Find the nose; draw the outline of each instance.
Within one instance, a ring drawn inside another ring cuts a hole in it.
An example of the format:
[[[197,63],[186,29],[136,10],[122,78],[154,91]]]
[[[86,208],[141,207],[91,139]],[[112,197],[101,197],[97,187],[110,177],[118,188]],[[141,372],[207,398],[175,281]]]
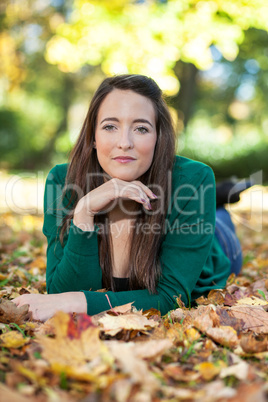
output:
[[[121,130],[119,134],[117,146],[121,149],[123,150],[132,149],[133,147],[133,139],[131,131],[127,128]]]

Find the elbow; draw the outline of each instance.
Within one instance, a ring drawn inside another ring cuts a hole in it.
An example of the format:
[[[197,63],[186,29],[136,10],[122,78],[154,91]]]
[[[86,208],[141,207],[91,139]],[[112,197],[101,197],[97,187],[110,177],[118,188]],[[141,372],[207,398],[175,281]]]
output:
[[[51,280],[49,281],[47,280],[46,288],[47,292],[47,294],[53,294],[62,293],[62,291],[55,287]]]
[[[161,313],[161,315],[166,315],[169,311],[174,310],[181,307],[181,302],[187,307],[191,304],[191,300],[190,293],[188,297],[185,292],[180,292],[176,293],[174,292],[171,294],[172,293],[168,294],[167,293],[163,294],[159,301],[159,309]]]

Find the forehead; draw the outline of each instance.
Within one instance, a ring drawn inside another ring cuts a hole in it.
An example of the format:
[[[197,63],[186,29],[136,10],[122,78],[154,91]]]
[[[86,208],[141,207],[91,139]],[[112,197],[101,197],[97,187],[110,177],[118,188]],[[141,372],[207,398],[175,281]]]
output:
[[[150,119],[154,124],[155,120],[155,112],[153,103],[150,99],[135,92],[130,90],[125,90],[113,89],[105,98],[101,104],[98,113],[98,122],[104,118],[111,117],[115,117],[119,119],[123,119],[125,117],[134,119],[139,118]]]

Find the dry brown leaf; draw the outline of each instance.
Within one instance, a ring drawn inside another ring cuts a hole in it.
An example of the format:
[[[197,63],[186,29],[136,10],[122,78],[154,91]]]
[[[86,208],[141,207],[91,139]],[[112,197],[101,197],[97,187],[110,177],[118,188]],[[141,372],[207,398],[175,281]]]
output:
[[[176,303],[179,307],[180,308],[184,309],[185,308],[185,304],[184,303],[181,299],[181,293],[178,298],[177,296],[176,299],[175,297]]]
[[[224,295],[222,291],[223,290],[216,289],[212,289],[209,293],[207,297],[202,296],[197,299],[196,298],[196,303],[200,305],[207,305],[212,304],[216,305],[223,304],[224,300]]]
[[[217,348],[216,344],[210,339],[208,337],[205,341],[204,345],[204,349],[207,350],[212,351],[217,349]]]
[[[37,333],[41,335],[53,335],[55,334],[54,317],[52,317],[40,325],[35,331]]]
[[[112,316],[107,314],[102,317],[98,322],[104,327],[100,329],[111,336],[115,335],[123,329],[128,330],[148,331],[149,329],[157,327],[159,324],[153,320],[148,319],[140,313],[129,313],[122,315],[116,316]]]
[[[200,376],[200,374],[195,371],[188,369],[183,367],[177,363],[173,363],[166,365],[164,368],[164,374],[173,379],[177,381],[188,382],[192,381],[196,381]]]
[[[18,391],[11,389],[3,384],[0,384],[0,401],[3,402],[30,402],[36,400],[36,398],[34,398],[23,396]]]
[[[241,319],[245,322],[245,329],[248,329],[257,333],[268,333],[268,313],[260,307],[254,306],[241,306],[238,305],[231,307],[228,311],[231,316]]]
[[[166,386],[163,385],[161,388],[161,392],[169,399],[167,400],[178,401],[184,401],[203,400],[204,394],[203,390],[193,390],[182,388]]]
[[[171,341],[167,339],[162,339],[164,340],[150,340],[143,342],[137,343],[133,343],[133,347],[134,353],[138,358],[145,359],[149,359],[156,358],[163,355],[163,353],[172,347],[172,343]]]
[[[156,322],[159,318],[161,321],[161,312],[158,310],[154,308],[150,308],[152,309],[144,310],[142,314],[146,316],[148,319],[152,318],[156,320]]]
[[[22,323],[30,318],[30,313],[28,312],[29,306],[30,305],[24,305],[20,307],[17,307],[15,303],[11,301],[2,301],[0,304],[0,322],[9,324],[10,323],[16,323],[17,325],[21,325]]]
[[[224,305],[227,306],[232,306],[236,303],[237,299],[235,296],[230,294],[231,293],[226,293],[224,300]]]
[[[243,287],[247,287],[249,286],[251,282],[250,282],[249,278],[248,278],[244,276],[239,276],[238,278],[237,276],[234,283],[240,287],[242,286]]]
[[[229,326],[233,328],[237,331],[242,331],[245,325],[244,321],[242,319],[238,319],[229,315],[227,310],[224,308],[217,308],[217,310],[216,311],[219,316],[220,320],[220,325],[223,326]]]
[[[185,318],[186,312],[180,308],[177,309],[170,312],[170,318],[173,320],[171,321],[179,322],[183,319]]]
[[[170,326],[166,333],[166,337],[172,341],[172,342],[178,346],[179,345],[184,345],[183,328],[182,324],[178,323],[174,323],[174,324]]]
[[[115,307],[111,310],[114,312],[121,314],[123,314],[131,312],[132,304],[135,302],[130,302],[132,303],[129,303]]]
[[[234,376],[238,379],[244,381],[247,379],[249,370],[249,366],[246,362],[242,361],[237,364],[235,364],[231,366],[223,368],[220,373],[220,378],[224,378],[230,376]]]
[[[126,379],[118,379],[120,380],[114,382],[112,386],[112,390],[111,391],[114,396],[114,399],[117,401],[129,401],[129,397],[132,390],[133,385],[130,379],[128,378],[124,378]]]
[[[206,297],[202,295],[203,296],[201,296],[194,301],[199,305],[206,305],[210,304],[210,303]]]
[[[248,333],[243,335],[240,341],[240,345],[244,351],[244,352],[249,353],[258,353],[268,351],[268,335],[262,335],[264,334],[256,335],[252,333]]]
[[[200,401],[210,401],[208,402],[220,401],[229,402],[230,398],[236,395],[236,390],[228,386],[228,387],[224,384],[223,380],[215,380],[211,382],[210,382],[203,387],[203,399],[200,399]]]
[[[231,327],[225,326],[222,326],[214,328],[209,328],[206,332],[207,335],[211,337],[214,341],[224,346],[228,347],[233,348],[237,345],[239,341],[238,342],[237,332]]]
[[[265,384],[260,382],[257,382],[252,384],[242,383],[237,387],[237,391],[235,396],[231,398],[228,398],[228,402],[245,402],[267,402],[267,399],[265,393]]]
[[[210,328],[220,325],[220,321],[219,317],[216,312],[211,306],[207,306],[200,316],[197,316],[194,320],[193,324],[196,328],[202,332],[206,333],[206,331]]]
[[[258,290],[262,291],[264,294],[266,298],[267,301],[268,299],[268,278],[264,278],[259,280],[258,280],[253,283],[252,284],[250,287],[252,291],[253,294],[254,292],[257,296],[261,296],[260,295],[258,292]]]
[[[138,384],[142,384],[145,389],[152,393],[160,386],[158,381],[149,370],[147,363],[136,355],[136,350],[137,343],[131,342],[126,343],[122,343],[117,341],[107,341],[106,344],[110,352],[116,361],[117,361],[120,368],[125,374],[129,375],[133,382]]]
[[[0,345],[1,347],[12,348],[19,348],[29,342],[31,340],[28,338],[24,338],[22,334],[19,332],[15,331],[11,331],[0,335]]]

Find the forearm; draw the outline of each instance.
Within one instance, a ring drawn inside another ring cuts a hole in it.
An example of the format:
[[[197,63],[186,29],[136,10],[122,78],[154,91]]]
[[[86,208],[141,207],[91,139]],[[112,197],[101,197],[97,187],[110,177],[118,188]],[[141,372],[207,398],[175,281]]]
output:
[[[110,291],[106,292],[101,292],[83,291],[84,294],[87,300],[87,314],[92,315],[97,314],[103,311],[111,309],[111,306],[114,307],[133,302],[133,306],[140,310],[145,310],[149,309],[154,308],[160,311],[162,315],[166,314],[170,310],[176,308],[176,301],[174,295],[178,297],[178,293],[174,292],[168,292],[162,289],[158,289],[158,293],[154,294],[150,294],[146,288],[141,290],[137,290],[120,292],[114,292]],[[183,299],[185,302],[185,296],[183,291],[179,292],[183,295]]]
[[[74,212],[73,221],[74,225],[83,231],[87,232],[91,232],[94,231],[94,214],[91,210],[90,212],[89,206],[87,206],[87,200],[89,204],[89,200],[86,199],[88,198],[83,197],[78,203],[76,207]]]
[[[18,307],[25,305],[29,305],[29,310],[32,314],[32,318],[36,320],[45,321],[50,318],[58,311],[63,311],[66,313],[87,313],[87,302],[85,296],[82,292],[64,292],[66,293],[45,295],[41,294],[28,294],[22,295],[12,300]]]

